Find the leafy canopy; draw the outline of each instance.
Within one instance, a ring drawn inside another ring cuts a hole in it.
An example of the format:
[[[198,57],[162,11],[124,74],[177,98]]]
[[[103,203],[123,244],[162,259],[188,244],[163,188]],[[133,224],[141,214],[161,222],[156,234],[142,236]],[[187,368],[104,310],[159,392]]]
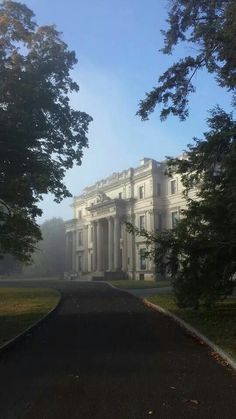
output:
[[[170,3],[170,9],[168,15],[168,30],[162,31],[164,38],[164,46],[161,50],[163,54],[171,55],[176,45],[180,43],[185,44],[192,49],[193,53],[181,59],[170,67],[159,77],[158,85],[146,94],[146,98],[140,102],[138,113],[145,121],[159,103],[161,106],[161,111],[160,116],[162,120],[166,119],[168,115],[172,114],[177,116],[183,121],[188,115],[189,94],[195,91],[195,87],[193,83],[195,73],[201,69],[206,68],[208,72],[214,74],[218,84],[232,93],[234,104],[236,100],[235,94],[236,78],[236,4],[235,0],[172,0]]]
[[[212,109],[208,121],[209,131],[205,133],[203,139],[194,139],[194,143],[188,146],[183,159],[167,159],[167,175],[179,174],[185,188],[184,195],[187,201],[187,208],[181,212],[181,218],[174,230],[150,232],[140,230],[129,224],[127,229],[135,234],[146,237],[149,256],[155,259],[158,276],[167,275],[171,277],[179,306],[198,308],[201,303],[211,306],[216,301],[230,294],[235,284],[236,265],[236,122],[232,114],[228,114],[217,106]],[[169,68],[159,79],[159,84],[141,101],[138,113],[145,121],[158,103],[161,105],[160,120],[166,119],[171,113],[183,120],[188,116],[189,93],[196,91],[193,82],[195,73],[202,68],[206,68],[209,72],[213,73],[219,85],[232,93],[232,108],[236,103],[235,91],[236,87],[236,0],[172,0],[168,18],[168,30],[163,32],[164,38],[163,54],[170,54],[179,42],[192,46],[193,54],[180,60]],[[195,199],[191,198],[190,190],[195,190]]]
[[[235,284],[236,262],[236,123],[231,116],[218,108],[214,108],[208,121],[210,130],[204,134],[204,139],[196,139],[188,148],[183,159],[169,159],[167,163],[167,169],[169,176],[178,173],[185,188],[185,195],[187,202],[187,208],[181,211],[181,219],[173,230],[150,232],[138,229],[128,223],[128,231],[145,238],[148,248],[147,255],[155,260],[157,274],[158,278],[167,275],[172,281],[179,306],[198,308],[201,302],[210,307],[218,300],[224,298],[231,293]],[[193,199],[191,192],[195,189],[196,195]]]
[[[63,181],[66,170],[72,167],[74,163],[80,165],[83,154],[83,149],[88,146],[87,132],[91,117],[85,113],[71,108],[69,96],[71,92],[78,92],[79,87],[69,74],[71,70],[77,62],[74,52],[69,50],[55,26],[38,26],[34,19],[34,13],[24,5],[18,2],[5,0],[0,5],[0,254],[11,253],[18,258],[27,260],[41,234],[35,220],[35,216],[40,216],[42,212],[38,205],[42,198],[43,194],[53,193],[56,202],[60,202],[63,198],[71,196]]]

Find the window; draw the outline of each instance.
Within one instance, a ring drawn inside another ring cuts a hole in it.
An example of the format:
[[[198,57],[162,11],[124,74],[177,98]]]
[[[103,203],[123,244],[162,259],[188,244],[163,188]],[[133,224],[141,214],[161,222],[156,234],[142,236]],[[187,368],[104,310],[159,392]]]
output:
[[[144,229],[145,227],[145,216],[143,215],[142,214],[139,218],[139,227],[140,229]]]
[[[80,247],[83,243],[83,240],[82,231],[79,231],[78,234],[78,244]]]
[[[122,199],[122,192],[120,192],[118,196],[119,199]]]
[[[78,213],[78,219],[82,219],[82,210],[79,210]]]
[[[146,253],[145,249],[141,249],[140,252],[140,270],[146,270],[146,262],[145,251]]]
[[[179,218],[179,216],[178,211],[175,211],[171,213],[172,223],[172,228],[175,228],[177,225]]]
[[[171,183],[171,194],[175,194],[177,191],[177,187],[176,180],[172,180]]]
[[[158,214],[158,229],[161,230],[162,228],[162,214]]]
[[[157,185],[157,195],[160,196],[161,194],[161,185],[159,182]]]
[[[139,190],[139,199],[143,199],[144,197],[144,186],[140,186],[138,190]]]

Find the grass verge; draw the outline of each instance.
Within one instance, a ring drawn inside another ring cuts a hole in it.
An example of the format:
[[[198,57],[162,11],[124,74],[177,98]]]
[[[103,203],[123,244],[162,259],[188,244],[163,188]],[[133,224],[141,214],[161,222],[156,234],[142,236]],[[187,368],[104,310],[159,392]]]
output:
[[[9,340],[21,333],[41,318],[53,308],[56,306],[60,298],[59,294],[56,290],[48,289],[22,288],[14,288],[0,287],[0,346]]]
[[[191,325],[234,358],[236,359],[236,298],[229,298],[222,302],[217,303],[214,309],[210,310],[202,309],[198,311],[187,309],[181,309],[177,307],[173,296],[169,295],[160,295],[158,296],[151,296],[147,298],[147,300],[162,307],[163,308],[173,313]]]
[[[130,280],[109,280],[111,281],[106,281],[115,286],[122,289],[143,289],[156,288],[169,287],[171,282],[167,281],[159,281],[161,282],[154,281],[150,281]]]

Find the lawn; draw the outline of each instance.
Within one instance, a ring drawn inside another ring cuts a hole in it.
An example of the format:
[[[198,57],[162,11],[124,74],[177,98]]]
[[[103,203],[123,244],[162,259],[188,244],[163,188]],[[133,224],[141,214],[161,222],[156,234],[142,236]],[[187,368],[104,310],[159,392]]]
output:
[[[223,302],[218,303],[214,309],[210,310],[206,310],[202,309],[198,311],[187,309],[179,309],[175,303],[174,297],[170,295],[161,295],[157,296],[151,296],[146,299],[151,302],[158,305],[167,310],[173,313],[194,327],[233,357],[236,358],[236,298],[229,298]]]
[[[0,287],[0,346],[4,343],[22,332],[35,322],[41,318],[54,307],[56,306],[60,298],[59,294],[56,290],[48,289],[22,288],[10,288]]]
[[[171,282],[167,281],[156,281],[130,280],[112,280],[108,281],[105,282],[108,282],[114,286],[123,289],[143,289],[154,288],[169,287]]]

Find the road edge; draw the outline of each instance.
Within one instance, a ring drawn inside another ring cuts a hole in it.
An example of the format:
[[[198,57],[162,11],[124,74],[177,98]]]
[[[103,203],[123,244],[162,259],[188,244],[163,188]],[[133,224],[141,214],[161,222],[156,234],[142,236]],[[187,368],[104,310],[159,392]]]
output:
[[[214,352],[224,360],[224,362],[235,370],[236,370],[236,360],[233,358],[223,350],[217,345],[212,342],[212,341],[202,334],[196,329],[186,322],[174,314],[156,304],[152,303],[146,299],[142,299],[142,300],[146,306],[147,306],[172,318],[175,321],[182,327],[186,330],[193,336],[198,339],[213,350]]]
[[[35,328],[42,322],[56,311],[58,308],[61,302],[62,297],[61,293],[57,290],[56,290],[59,296],[59,299],[56,305],[40,318],[30,326],[22,332],[11,339],[10,339],[0,346],[0,353],[7,349],[13,345],[22,338],[30,331],[31,331]]]

